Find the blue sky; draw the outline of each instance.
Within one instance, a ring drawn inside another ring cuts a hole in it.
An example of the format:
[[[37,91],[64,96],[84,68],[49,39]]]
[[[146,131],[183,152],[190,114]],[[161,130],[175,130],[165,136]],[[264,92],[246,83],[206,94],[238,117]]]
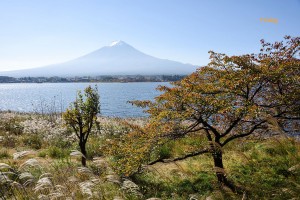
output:
[[[294,0],[279,1],[273,0],[255,1],[187,0],[65,0],[53,0],[49,1],[33,0],[0,0],[0,71],[35,67],[67,61],[108,45],[115,40],[122,40],[147,54],[157,57],[169,59],[197,65],[206,65],[209,61],[208,50],[225,53],[230,55],[234,54],[253,53],[258,52],[260,45],[259,40],[264,39],[271,42],[282,40],[284,35],[300,36],[300,0]],[[279,23],[262,22],[260,18],[270,18],[277,19]]]

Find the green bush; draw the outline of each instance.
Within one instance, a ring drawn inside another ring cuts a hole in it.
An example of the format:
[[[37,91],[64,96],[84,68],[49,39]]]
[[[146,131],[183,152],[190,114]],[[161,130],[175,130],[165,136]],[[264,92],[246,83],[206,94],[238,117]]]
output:
[[[170,158],[172,155],[172,151],[174,147],[174,142],[170,142],[168,143],[167,143],[160,147],[158,153],[159,158],[166,159]]]
[[[22,141],[24,145],[31,147],[35,149],[39,149],[41,148],[43,144],[43,140],[42,137],[36,134],[29,134],[31,135],[27,135],[22,138]]]
[[[72,147],[73,145],[74,144],[70,141],[66,139],[61,137],[56,137],[58,138],[55,138],[50,141],[50,145],[53,146],[54,146],[64,149],[68,149]]]
[[[3,125],[2,123],[1,127],[3,130],[15,135],[21,135],[23,133],[23,129],[24,129],[20,124],[20,119],[16,117],[12,118],[7,121],[2,121]]]
[[[1,149],[0,152],[0,159],[6,158],[10,158],[11,157],[6,149]]]
[[[98,137],[93,136],[93,137],[90,138],[89,143],[88,142],[86,146],[87,152],[87,158],[90,159],[94,158],[95,157],[99,157],[103,155],[102,150],[101,152],[100,148],[102,145],[103,141]]]
[[[45,150],[40,151],[38,153],[38,157],[40,157],[45,158],[47,155],[47,151]]]
[[[48,151],[48,155],[52,158],[65,158],[69,156],[70,151],[67,149],[62,149],[58,147],[54,146],[50,146],[52,147],[49,147]]]

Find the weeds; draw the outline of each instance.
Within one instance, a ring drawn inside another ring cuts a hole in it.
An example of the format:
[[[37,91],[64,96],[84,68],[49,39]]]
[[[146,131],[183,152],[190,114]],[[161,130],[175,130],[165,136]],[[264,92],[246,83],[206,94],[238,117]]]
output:
[[[6,159],[11,158],[11,157],[7,150],[5,149],[0,149],[0,159]]]
[[[7,135],[3,136],[2,140],[1,144],[2,142],[3,147],[12,148],[16,147],[17,142],[18,144],[17,137],[13,135],[11,135],[5,134]]]
[[[36,134],[28,134],[24,136],[23,135],[22,140],[23,144],[30,147],[35,149],[39,149],[41,148],[43,144],[43,140],[41,136]]]
[[[69,156],[70,152],[68,149],[64,149],[54,146],[50,146],[48,149],[48,153],[46,153],[50,156],[48,157],[55,158],[60,158],[58,159],[67,158]]]

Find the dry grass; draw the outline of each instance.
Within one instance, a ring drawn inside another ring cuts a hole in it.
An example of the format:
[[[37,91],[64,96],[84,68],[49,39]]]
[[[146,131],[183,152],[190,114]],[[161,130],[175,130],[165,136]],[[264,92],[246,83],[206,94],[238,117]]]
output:
[[[94,130],[88,143],[88,168],[81,167],[80,162],[81,153],[77,149],[73,134],[62,125],[58,118],[50,125],[44,126],[46,118],[40,120],[38,116],[26,114],[0,113],[0,143],[3,147],[0,150],[0,199],[113,199],[117,200],[126,199],[145,199],[153,197],[176,200],[187,199],[193,200],[210,199],[240,199],[244,197],[234,194],[225,188],[220,189],[215,176],[211,155],[202,155],[182,161],[164,164],[160,163],[146,168],[143,173],[135,175],[131,180],[125,179],[114,172],[108,160],[98,148],[107,140],[129,130],[119,124],[120,119],[100,118],[101,124],[101,130]],[[247,195],[249,199],[297,199],[300,192],[300,141],[284,137],[259,140],[240,140],[231,144],[223,150],[225,170],[228,178],[249,191]],[[189,138],[184,138],[166,145],[155,153],[168,157],[175,157],[194,150],[203,145],[203,140],[196,134]],[[35,149],[33,144],[24,143],[23,137],[30,138],[37,135],[41,136],[42,140],[29,140],[41,142],[41,149]],[[145,121],[141,119],[130,119],[130,121],[142,125]]]
[[[74,141],[72,134],[63,125],[59,118],[54,121],[48,122],[46,118],[35,115],[22,115],[15,113],[1,113],[0,118],[2,126],[0,128],[0,145],[8,144],[6,135],[11,135],[14,139],[14,145],[7,145],[1,150],[0,165],[0,199],[98,199],[114,199],[115,196],[121,199],[127,199],[127,192],[121,189],[123,181],[118,175],[113,172],[109,165],[103,157],[93,157],[88,162],[88,167],[81,167],[78,159],[83,155],[77,150],[71,150],[76,149],[77,144],[71,145]],[[103,132],[110,136],[116,130],[120,130],[123,128],[113,126],[109,123],[116,124],[118,120],[101,118]],[[22,138],[34,136],[38,135],[42,137],[41,149],[37,150],[31,149],[31,145],[24,144]],[[103,135],[99,135],[97,130],[93,130],[94,135],[90,143],[89,150],[99,151],[99,146],[97,146],[102,139]],[[18,126],[18,132],[12,130]]]

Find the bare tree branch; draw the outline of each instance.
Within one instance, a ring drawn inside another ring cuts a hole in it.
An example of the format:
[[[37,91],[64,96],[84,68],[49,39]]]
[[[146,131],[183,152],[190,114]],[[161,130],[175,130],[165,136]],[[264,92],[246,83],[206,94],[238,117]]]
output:
[[[161,158],[157,160],[153,161],[147,164],[149,165],[153,165],[160,162],[163,163],[168,163],[177,161],[184,160],[191,157],[197,156],[203,154],[208,153],[211,151],[208,149],[205,149],[197,151],[184,155],[184,156],[171,159],[165,159]]]
[[[261,125],[267,121],[265,120],[264,120],[259,123],[255,125],[246,133],[235,135],[232,136],[228,138],[222,143],[220,144],[222,147],[226,145],[229,142],[237,138],[245,137],[251,134],[256,130],[260,129],[260,125]]]

